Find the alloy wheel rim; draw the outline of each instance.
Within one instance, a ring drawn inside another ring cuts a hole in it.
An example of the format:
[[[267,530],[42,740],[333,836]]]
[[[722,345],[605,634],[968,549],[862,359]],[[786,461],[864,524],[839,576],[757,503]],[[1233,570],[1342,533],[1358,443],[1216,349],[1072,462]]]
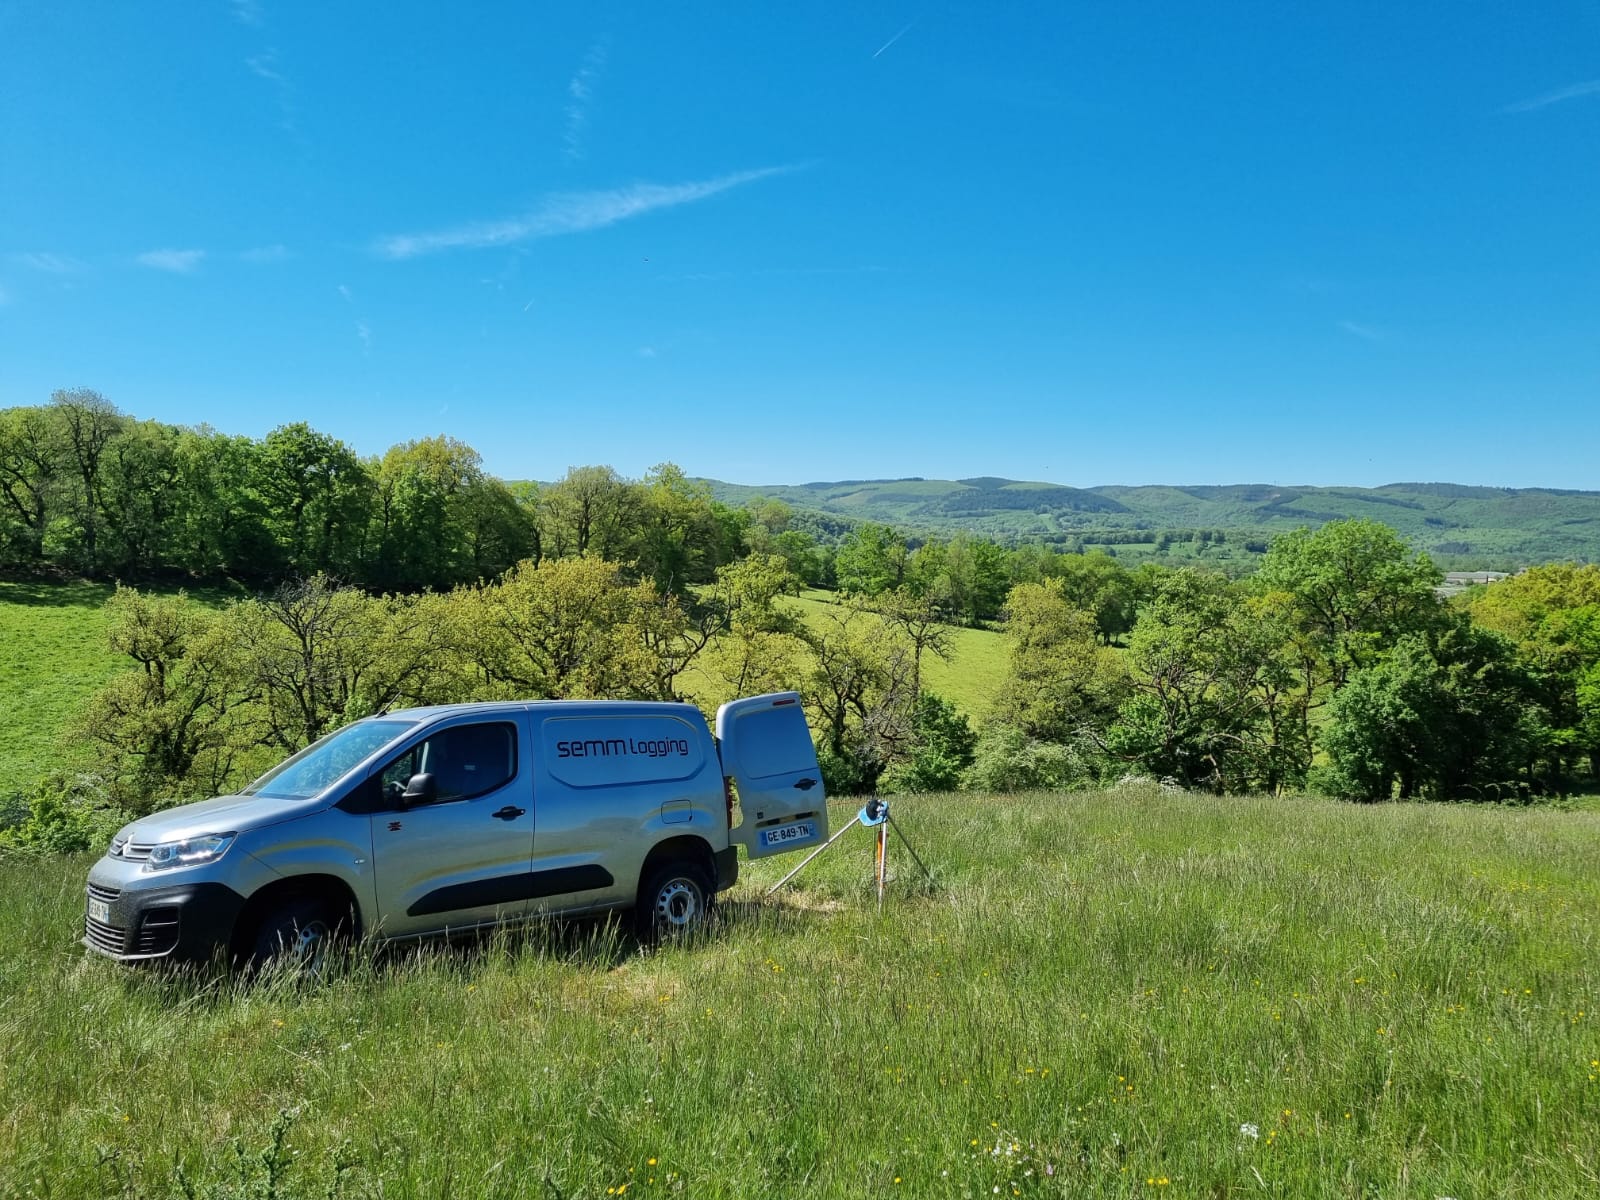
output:
[[[673,879],[663,886],[658,893],[655,907],[658,916],[664,924],[675,929],[687,928],[694,923],[699,914],[701,907],[698,890],[684,879]]]

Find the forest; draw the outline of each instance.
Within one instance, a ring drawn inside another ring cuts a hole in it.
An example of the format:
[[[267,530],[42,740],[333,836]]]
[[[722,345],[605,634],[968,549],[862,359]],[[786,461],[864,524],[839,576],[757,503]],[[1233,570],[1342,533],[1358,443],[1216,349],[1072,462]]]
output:
[[[369,460],[303,424],[284,425],[259,440],[132,419],[90,391],[0,413],[0,568],[13,577],[121,579],[108,605],[111,645],[128,665],[93,696],[62,739],[81,753],[18,795],[0,843],[12,848],[84,846],[132,813],[224,791],[345,722],[393,707],[474,699],[608,696],[693,701],[709,709],[735,695],[791,688],[803,694],[831,793],[1067,790],[1138,777],[1219,794],[1316,792],[1345,798],[1528,802],[1594,789],[1600,761],[1600,566],[1551,562],[1447,601],[1437,566],[1384,523],[1338,520],[1274,536],[1254,572],[1239,579],[1201,565],[1124,564],[1110,555],[970,536],[912,537],[887,525],[823,519],[763,497],[733,507],[668,463],[633,481],[604,466],[575,467],[551,485],[506,484],[485,474],[475,450],[446,436],[405,443]],[[986,711],[966,711],[923,686],[924,663],[948,655],[953,629],[984,625],[1004,632],[1005,680]],[[226,588],[223,603],[200,604],[176,589],[204,584]],[[805,618],[787,599],[805,589],[832,601]]]

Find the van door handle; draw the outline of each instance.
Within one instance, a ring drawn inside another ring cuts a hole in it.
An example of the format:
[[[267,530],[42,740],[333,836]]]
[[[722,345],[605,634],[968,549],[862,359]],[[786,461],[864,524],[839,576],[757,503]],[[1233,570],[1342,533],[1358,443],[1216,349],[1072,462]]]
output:
[[[508,805],[490,815],[494,818],[508,821],[516,819],[525,813],[525,809],[518,807]]]
[[[804,778],[794,783],[793,786],[796,790],[808,791],[816,785],[817,781],[811,778]]]

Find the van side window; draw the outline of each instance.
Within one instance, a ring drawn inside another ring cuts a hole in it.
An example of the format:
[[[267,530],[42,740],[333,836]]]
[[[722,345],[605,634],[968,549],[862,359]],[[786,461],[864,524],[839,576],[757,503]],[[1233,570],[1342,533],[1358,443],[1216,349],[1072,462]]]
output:
[[[438,803],[472,799],[502,787],[516,776],[516,726],[510,722],[453,726],[441,731],[414,746],[384,768],[380,776],[380,791],[385,801],[393,803],[402,794],[412,775],[427,773],[434,775]]]

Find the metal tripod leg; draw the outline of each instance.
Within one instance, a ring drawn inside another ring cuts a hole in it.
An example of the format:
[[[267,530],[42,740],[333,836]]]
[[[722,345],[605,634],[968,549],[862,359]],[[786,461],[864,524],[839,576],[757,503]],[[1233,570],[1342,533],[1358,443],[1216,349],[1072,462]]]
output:
[[[766,894],[770,896],[792,879],[807,865],[824,851],[830,847],[851,828],[860,822],[859,812],[851,821],[841,828],[821,846],[814,850],[793,869],[769,889]]]
[[[886,817],[886,822],[894,831],[919,867],[930,882],[935,882],[931,873],[921,860],[909,841],[891,815]]]

